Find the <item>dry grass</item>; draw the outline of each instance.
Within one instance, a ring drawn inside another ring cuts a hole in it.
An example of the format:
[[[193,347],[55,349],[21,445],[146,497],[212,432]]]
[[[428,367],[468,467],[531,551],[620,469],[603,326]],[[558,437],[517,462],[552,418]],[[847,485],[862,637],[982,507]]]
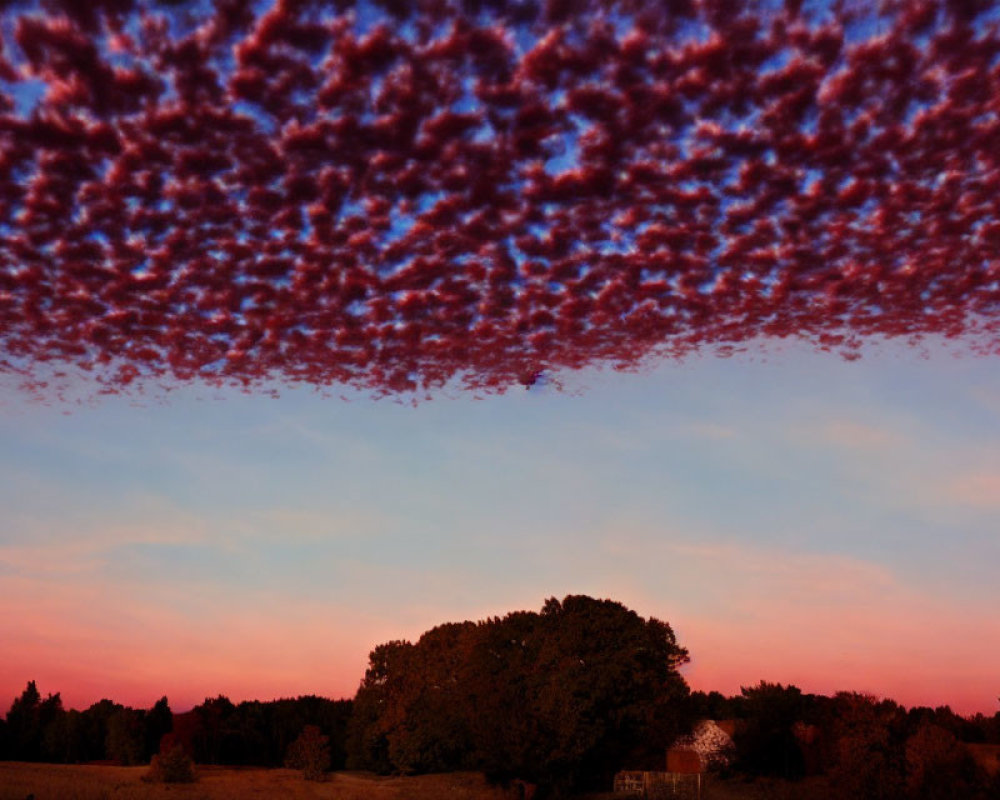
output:
[[[144,800],[148,798],[163,798],[171,800],[267,800],[274,798],[293,800],[513,800],[514,794],[489,786],[481,775],[474,773],[458,773],[409,777],[380,777],[365,773],[334,772],[326,782],[305,782],[300,770],[213,767],[197,767],[198,781],[193,784],[148,784],[141,779],[149,767],[122,767],[36,764],[0,762],[0,800],[23,800],[32,794],[35,800]],[[705,800],[811,800],[829,797],[818,778],[795,784],[778,781],[733,781],[711,781],[704,795]],[[588,796],[589,800],[607,800],[618,797],[607,792]]]
[[[708,785],[704,800],[828,800],[832,798],[826,779],[821,777],[811,777],[801,781],[793,782],[776,779],[759,778],[755,780],[746,780],[742,778],[734,778],[726,780],[715,780]]]
[[[280,769],[238,769],[219,767],[197,767],[198,782],[186,785],[161,785],[144,783],[141,778],[149,768],[35,764],[0,762],[0,800],[23,800],[32,794],[35,800],[138,800],[148,798],[168,798],[172,800],[231,800],[277,798],[292,800],[501,800],[511,800],[503,791],[488,786],[481,775],[471,773],[385,778],[359,773],[334,773],[329,780],[321,783],[304,781],[300,770]]]

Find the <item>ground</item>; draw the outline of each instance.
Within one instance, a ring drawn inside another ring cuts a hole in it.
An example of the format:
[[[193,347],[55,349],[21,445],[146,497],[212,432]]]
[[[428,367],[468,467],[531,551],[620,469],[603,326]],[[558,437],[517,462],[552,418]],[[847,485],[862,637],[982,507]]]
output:
[[[0,800],[24,800],[32,794],[35,800],[136,800],[148,798],[169,798],[173,800],[228,800],[284,798],[291,800],[447,800],[511,800],[502,791],[488,786],[480,774],[461,773],[403,778],[383,778],[361,773],[333,773],[326,782],[306,782],[300,770],[206,767],[197,768],[198,780],[195,784],[155,785],[141,781],[148,767],[123,767],[35,764],[0,762]]]
[[[457,773],[408,777],[380,777],[365,773],[336,772],[325,783],[307,782],[297,770],[217,767],[198,767],[198,782],[186,785],[156,785],[142,782],[148,767],[31,764],[14,762],[0,762],[0,800],[87,800],[144,800],[148,798],[168,798],[172,800],[231,800],[279,798],[293,800],[512,800],[516,795],[488,785],[478,773]],[[736,780],[714,782],[705,793],[704,800],[804,800],[825,797],[819,786],[778,782],[747,782]],[[621,796],[605,793],[588,796],[589,800],[610,800]]]

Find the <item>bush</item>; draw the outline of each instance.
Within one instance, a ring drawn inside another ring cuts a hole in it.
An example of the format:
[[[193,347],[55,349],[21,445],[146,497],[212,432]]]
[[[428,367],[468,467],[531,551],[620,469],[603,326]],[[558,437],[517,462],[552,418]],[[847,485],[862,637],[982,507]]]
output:
[[[329,743],[329,737],[322,735],[320,729],[313,725],[306,725],[299,737],[289,747],[286,755],[285,766],[289,768],[302,769],[306,780],[323,781],[331,763]]]
[[[149,771],[144,778],[147,782],[170,783],[190,783],[196,780],[192,759],[180,744],[165,742],[161,747],[160,753],[152,757]]]

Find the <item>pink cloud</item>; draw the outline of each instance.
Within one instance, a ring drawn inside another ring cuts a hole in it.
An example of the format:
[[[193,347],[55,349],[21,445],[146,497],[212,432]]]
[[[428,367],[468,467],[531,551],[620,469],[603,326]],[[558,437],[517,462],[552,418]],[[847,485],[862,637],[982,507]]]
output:
[[[569,14],[567,4],[503,3],[424,2],[392,4],[366,30],[342,4],[318,19],[305,3],[275,2],[263,10],[243,0],[184,10],[186,23],[153,1],[43,2],[5,6],[0,53],[0,125],[0,367],[43,395],[59,393],[64,363],[90,374],[94,391],[113,392],[192,378],[253,388],[271,379],[395,392],[432,390],[456,380],[480,391],[534,385],[545,372],[605,363],[632,367],[653,355],[682,356],[702,347],[727,355],[757,336],[799,337],[854,358],[864,337],[967,334],[984,353],[997,349],[997,134],[995,122],[997,23],[954,3],[881,2],[859,26],[851,9],[748,3],[727,14],[718,3],[636,4],[596,0]],[[23,108],[25,78],[44,85],[34,109]]]

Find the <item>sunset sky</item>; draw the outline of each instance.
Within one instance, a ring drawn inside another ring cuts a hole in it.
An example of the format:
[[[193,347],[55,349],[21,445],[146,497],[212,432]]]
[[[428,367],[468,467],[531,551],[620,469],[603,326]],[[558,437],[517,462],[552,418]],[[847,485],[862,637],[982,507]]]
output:
[[[413,407],[381,399],[322,397],[311,390],[285,391],[280,398],[190,389],[139,405],[115,396],[78,405],[41,405],[5,389],[0,423],[3,523],[0,556],[0,640],[4,656],[0,700],[11,699],[30,678],[78,708],[105,696],[147,707],[164,692],[178,710],[221,692],[236,700],[313,693],[352,696],[374,643],[416,636],[437,623],[539,608],[545,597],[579,593],[618,599],[639,612],[669,621],[693,656],[684,673],[693,687],[731,692],[760,679],[794,683],[808,691],[865,690],[912,704],[950,704],[959,712],[995,712],[1000,654],[997,513],[1000,508],[1000,380],[993,361],[896,345],[879,346],[857,363],[792,345],[731,359],[697,358],[634,375],[590,372],[567,376],[567,392],[539,386],[479,400],[461,392]]]
[[[864,690],[905,702],[995,713],[1000,692],[1000,537],[1000,3],[982,1],[612,0],[194,0],[11,0],[0,15],[0,710],[30,680],[78,708],[104,697],[146,707],[165,693],[177,710],[222,692],[235,700],[313,693],[351,697],[373,646],[441,623],[540,607],[547,597],[576,593],[612,598],[672,624],[693,658],[684,672],[693,687],[731,693],[764,678],[819,692]]]

